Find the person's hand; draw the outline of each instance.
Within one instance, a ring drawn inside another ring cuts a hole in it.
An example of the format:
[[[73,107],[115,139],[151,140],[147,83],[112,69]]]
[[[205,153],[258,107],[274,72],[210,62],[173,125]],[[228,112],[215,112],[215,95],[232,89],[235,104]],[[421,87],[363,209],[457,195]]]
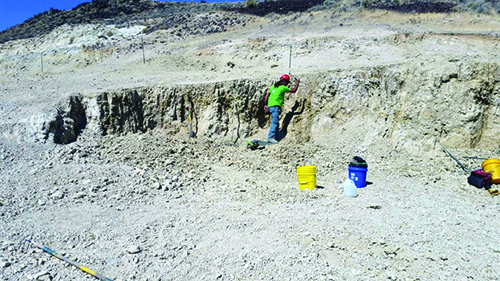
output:
[[[267,105],[265,105],[264,108],[265,111],[269,111],[269,109]]]

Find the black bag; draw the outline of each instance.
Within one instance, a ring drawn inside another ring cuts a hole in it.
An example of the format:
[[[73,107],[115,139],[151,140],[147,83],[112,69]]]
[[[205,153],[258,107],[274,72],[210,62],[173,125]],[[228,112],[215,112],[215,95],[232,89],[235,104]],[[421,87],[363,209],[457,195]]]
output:
[[[491,188],[491,185],[492,175],[481,170],[476,170],[471,172],[471,174],[468,178],[468,183],[478,188],[483,188],[487,189],[487,190]]]
[[[368,166],[365,160],[362,158],[358,156],[354,156],[349,164],[349,166],[353,167],[368,168]]]

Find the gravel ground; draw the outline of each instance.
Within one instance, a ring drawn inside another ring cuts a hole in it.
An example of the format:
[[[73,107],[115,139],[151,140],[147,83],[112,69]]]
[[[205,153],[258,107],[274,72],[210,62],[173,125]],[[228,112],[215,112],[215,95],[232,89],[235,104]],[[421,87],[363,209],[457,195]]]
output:
[[[112,44],[121,51],[110,56],[90,52],[73,55],[70,48],[61,54],[47,57],[45,72],[40,74],[37,63],[12,60],[40,51],[41,46],[54,48],[75,34],[85,34],[94,28],[106,30],[113,27],[81,27],[59,31],[51,37],[3,44],[0,52],[2,64],[0,102],[0,280],[91,280],[91,276],[22,241],[31,239],[113,280],[475,280],[500,280],[500,271],[495,263],[500,257],[498,233],[499,198],[467,184],[467,175],[436,143],[398,138],[404,128],[386,135],[375,119],[367,121],[362,107],[350,115],[338,117],[330,129],[307,135],[311,130],[299,130],[305,123],[320,128],[310,109],[291,123],[288,137],[276,145],[252,152],[241,138],[231,147],[226,135],[189,139],[165,128],[156,128],[143,133],[125,133],[103,136],[88,129],[75,141],[64,146],[36,140],[38,125],[51,118],[55,107],[75,93],[91,96],[106,90],[160,85],[209,83],[243,78],[260,79],[288,71],[288,41],[298,40],[293,72],[309,77],[320,71],[340,71],[350,68],[375,68],[388,64],[423,63],[428,68],[441,67],[440,55],[448,62],[453,55],[467,62],[489,63],[496,67],[498,43],[491,28],[499,24],[498,18],[482,16],[469,23],[466,15],[388,15],[384,14],[303,14],[269,18],[256,18],[223,33],[197,37],[176,38],[168,45],[153,40],[162,33],[153,33],[145,37],[152,58],[143,66],[141,52],[128,41],[141,27],[122,30],[123,38]],[[357,198],[344,197],[342,186],[350,159],[357,154],[368,161],[367,187],[358,190]],[[448,149],[471,169],[480,168],[482,160],[463,158],[467,156],[497,158],[499,149],[490,144],[476,147],[458,144]],[[317,189],[299,190],[296,166],[316,165]],[[322,92],[305,79],[301,88],[313,94]],[[263,138],[269,128],[265,126],[248,138]],[[499,90],[490,70],[492,94]],[[278,39],[277,30],[287,27],[285,37]],[[394,100],[402,99],[410,93],[394,93]],[[369,96],[369,102],[383,104],[379,97]],[[448,82],[456,76],[435,79]],[[187,128],[187,120],[176,124]],[[497,103],[488,106],[494,113]],[[451,31],[461,35],[446,37]],[[445,105],[436,110],[445,112]],[[463,35],[468,32],[479,36]]]

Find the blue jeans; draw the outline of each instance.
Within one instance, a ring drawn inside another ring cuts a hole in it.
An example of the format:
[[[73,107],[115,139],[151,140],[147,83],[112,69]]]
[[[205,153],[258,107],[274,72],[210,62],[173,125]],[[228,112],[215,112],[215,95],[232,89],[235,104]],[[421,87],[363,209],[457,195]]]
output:
[[[268,139],[276,139],[276,135],[278,130],[279,130],[279,115],[280,107],[278,106],[273,106],[268,108],[272,116],[272,119],[268,136]]]

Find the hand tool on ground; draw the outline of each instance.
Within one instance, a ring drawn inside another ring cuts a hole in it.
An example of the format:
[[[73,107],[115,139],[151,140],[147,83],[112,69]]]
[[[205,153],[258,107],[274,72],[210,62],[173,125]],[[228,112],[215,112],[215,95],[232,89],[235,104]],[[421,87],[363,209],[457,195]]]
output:
[[[254,150],[258,148],[259,146],[259,145],[256,141],[255,143],[250,141],[247,141],[247,148],[252,149],[250,150]]]
[[[55,252],[49,248],[38,243],[34,241],[28,240],[23,240],[24,243],[28,243],[38,248],[55,257],[76,267],[84,272],[89,274],[100,280],[105,281],[113,281],[113,280],[103,276],[100,274],[94,271],[76,263],[76,262],[59,254]]]
[[[264,149],[266,145],[267,146],[277,144],[275,143],[259,140],[248,141],[247,139],[247,148],[249,148],[252,150],[260,149]]]
[[[469,173],[473,170],[470,170],[455,157],[441,144],[443,150],[453,159],[458,163],[465,172]]]

